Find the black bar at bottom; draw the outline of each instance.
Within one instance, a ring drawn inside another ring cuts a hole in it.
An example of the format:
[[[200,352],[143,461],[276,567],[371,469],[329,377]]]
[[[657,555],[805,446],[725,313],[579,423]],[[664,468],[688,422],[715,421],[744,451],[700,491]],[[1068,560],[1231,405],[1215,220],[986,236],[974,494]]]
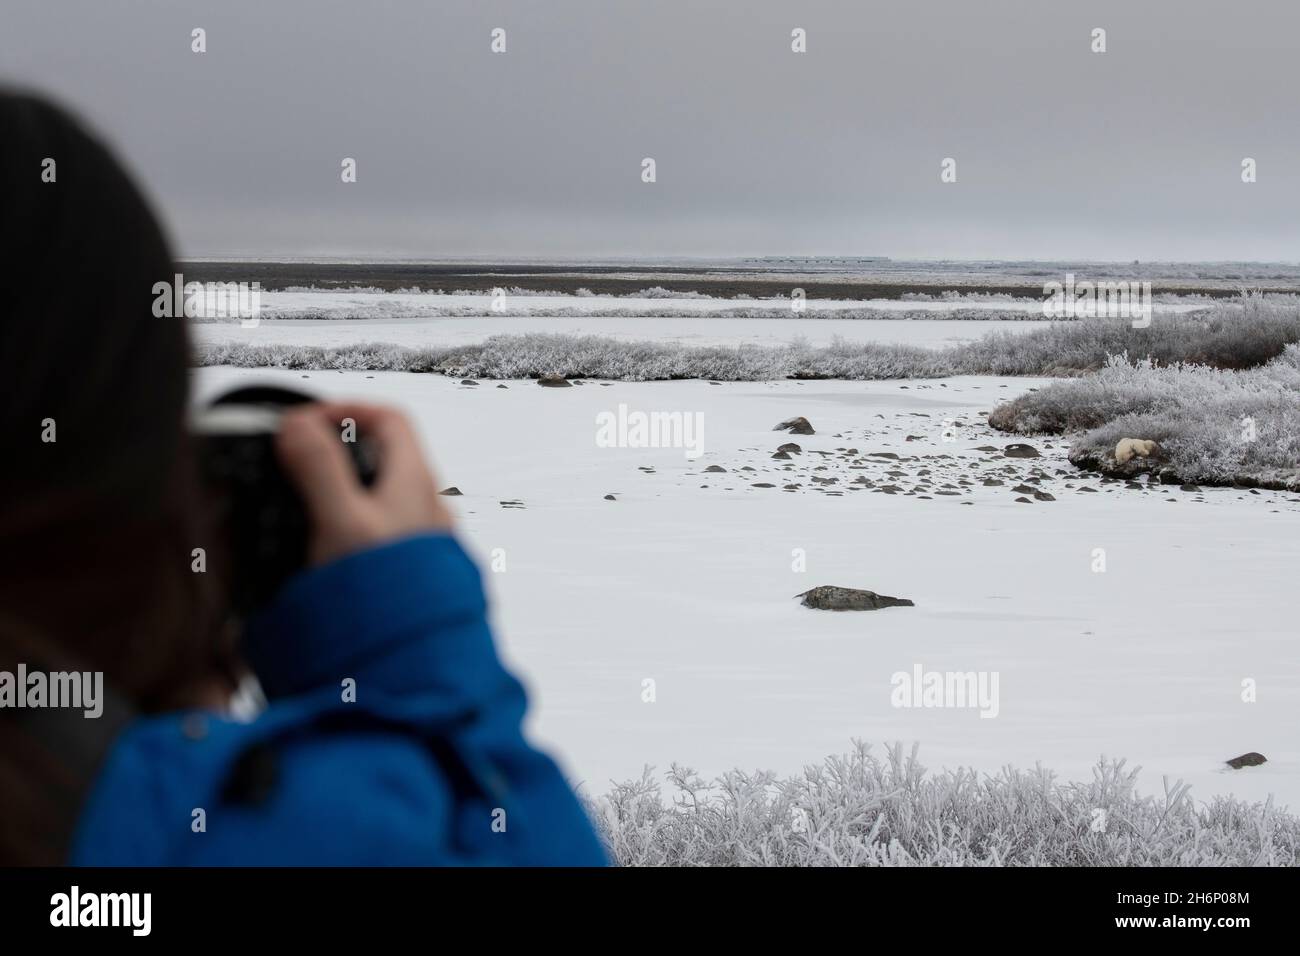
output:
[[[647,920],[660,926],[686,918],[742,935],[817,925],[822,918],[883,928],[923,927],[926,942],[1002,932],[1048,931],[1052,940],[1097,936],[1184,939],[1194,934],[1232,942],[1242,932],[1285,929],[1294,917],[1295,873],[1281,869],[1059,869],[689,870],[593,870],[233,869],[94,869],[0,870],[0,922],[7,943],[35,936],[66,937],[73,933],[84,943],[146,936],[171,942],[236,943],[291,936],[295,943],[369,941],[416,933],[432,946],[437,933],[488,928],[496,939],[532,916],[551,924],[564,919],[579,935],[607,920]]]

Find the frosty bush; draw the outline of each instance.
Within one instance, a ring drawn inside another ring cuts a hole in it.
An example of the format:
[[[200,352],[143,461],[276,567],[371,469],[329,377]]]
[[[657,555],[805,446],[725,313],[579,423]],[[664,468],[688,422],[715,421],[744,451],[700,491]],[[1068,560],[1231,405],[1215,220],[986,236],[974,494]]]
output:
[[[1277,358],[1263,367],[1236,372],[1189,365],[1158,367],[1147,361],[1130,364],[1126,357],[1113,358],[1097,375],[1052,384],[997,407],[988,419],[992,426],[1021,434],[1081,432],[1069,453],[1076,462],[1105,465],[1121,438],[1155,439],[1168,456],[1162,467],[1181,480],[1217,484],[1237,483],[1300,490],[1300,346],[1291,345]]]
[[[783,780],[770,773],[731,771],[708,785],[692,770],[675,765],[667,776],[674,795],[670,806],[649,770],[587,804],[612,857],[623,866],[909,866],[913,865],[1116,866],[1265,866],[1297,864],[1300,819],[1265,803],[1248,804],[1221,796],[1198,807],[1185,784],[1166,782],[1160,796],[1140,796],[1136,790],[1137,769],[1125,770],[1125,761],[1099,761],[1090,782],[1064,784],[1040,766],[1031,771],[1007,769],[988,777],[966,769],[930,774],[919,764],[915,746],[907,755],[900,744],[889,747],[885,759],[877,759],[866,745],[856,741],[854,750]]]
[[[1043,325],[1023,333],[995,332],[978,341],[939,350],[900,345],[837,342],[819,349],[796,343],[782,347],[694,347],[662,342],[625,342],[603,337],[537,333],[495,336],[475,345],[422,349],[375,343],[331,349],[291,346],[215,345],[199,349],[199,364],[300,368],[422,371],[483,378],[516,378],[552,374],[569,377],[644,380],[699,378],[726,380],[774,380],[788,378],[888,379],[941,377],[961,374],[1077,376],[1104,368],[1111,356],[1126,355],[1133,362],[1148,360],[1157,365],[1196,363],[1222,368],[1250,368],[1278,357],[1289,343],[1300,342],[1300,306],[1247,297],[1205,312],[1179,316],[1158,316],[1148,329],[1134,329],[1127,320],[1084,320]],[[765,310],[736,309],[736,313],[757,313]]]
[[[455,377],[518,379],[551,375],[636,381],[679,379],[709,379],[729,381],[777,380],[789,377],[875,379],[952,375],[951,366],[935,351],[909,346],[839,343],[820,349],[798,344],[779,349],[752,347],[691,347],[671,343],[625,342],[603,337],[536,333],[519,335],[499,335],[471,345],[421,349],[377,343],[331,348],[276,345],[229,344],[205,346],[199,350],[199,364],[304,369],[389,370],[438,373]]]
[[[635,297],[654,299],[710,299],[714,297],[697,291],[686,291],[672,290],[659,286],[655,286],[643,289],[635,293]]]
[[[1232,369],[1256,367],[1280,355],[1288,344],[1300,342],[1300,305],[1290,299],[1275,301],[1259,296],[1245,296],[1208,310],[1182,315],[1159,315],[1145,328],[1134,328],[1127,319],[1101,319],[1056,323],[1021,334],[994,332],[980,340],[952,349],[954,363],[966,374],[1077,376],[1102,369],[1113,355],[1127,355],[1133,361],[1148,360],[1157,365],[1184,363]]]

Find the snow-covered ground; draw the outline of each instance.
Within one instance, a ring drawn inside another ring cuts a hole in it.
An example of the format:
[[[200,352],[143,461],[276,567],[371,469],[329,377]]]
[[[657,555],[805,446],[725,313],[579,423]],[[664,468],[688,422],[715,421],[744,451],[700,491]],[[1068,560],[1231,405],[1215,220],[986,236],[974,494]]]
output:
[[[741,309],[793,311],[790,298],[756,298],[744,299],[666,295],[662,297],[595,295],[588,296],[507,294],[497,297],[492,294],[444,294],[419,292],[351,291],[306,289],[260,293],[262,313],[265,318],[419,318],[472,313],[485,315],[522,316],[553,313],[558,310],[591,315],[630,313],[648,317],[664,311],[685,312],[704,317],[712,313]],[[949,313],[959,308],[979,311],[1024,313],[1028,317],[1041,317],[1043,304],[1036,299],[974,296],[938,300],[884,299],[858,300],[805,298],[802,315],[850,310],[868,310],[890,313],[913,312]],[[1205,306],[1201,304],[1159,305],[1160,310],[1188,311]]]
[[[517,381],[464,386],[443,377],[402,373],[278,372],[217,367],[194,372],[199,397],[248,381],[276,381],[328,395],[394,402],[415,417],[442,482],[465,492],[454,504],[465,540],[487,569],[496,548],[506,567],[486,572],[500,643],[531,689],[533,730],[589,790],[678,760],[710,776],[733,767],[790,771],[846,748],[850,739],[918,741],[927,766],[1028,767],[1040,761],[1067,779],[1086,779],[1100,754],[1143,765],[1143,789],[1159,792],[1162,776],[1185,779],[1200,800],[1221,792],[1300,807],[1300,668],[1292,594],[1300,550],[1300,498],[1227,489],[1139,491],[1078,478],[1064,461],[1065,444],[1037,442],[1045,458],[1015,461],[973,449],[1010,441],[989,431],[977,414],[1041,382],[1022,379],[969,378],[919,382],[618,383],[557,389]],[[992,720],[971,709],[904,709],[891,706],[891,676],[919,665],[927,671],[998,672],[999,712]],[[690,462],[680,448],[610,448],[597,445],[597,415],[627,409],[702,414],[704,456]],[[915,600],[913,608],[837,613],[802,608],[792,596],[820,583],[859,587]],[[1053,501],[1016,502],[1011,485],[985,486],[980,478],[1010,468],[1041,469]],[[849,486],[858,474],[911,487],[923,467],[955,491],[909,496]],[[792,438],[771,428],[791,416],[807,416],[818,434]],[[844,447],[914,458],[855,467]],[[1232,772],[1222,762],[1250,750],[1266,754],[1265,765]],[[805,448],[791,463],[771,461],[771,451],[788,440]],[[1256,681],[1258,702],[1242,702],[1242,680]],[[655,702],[642,700],[645,680],[654,680]],[[1098,548],[1105,551],[1106,572],[1093,571]],[[334,344],[317,328],[311,344]],[[807,571],[793,571],[802,550]]]
[[[991,331],[1025,332],[1042,325],[1038,322],[922,320],[709,318],[619,317],[593,316],[536,318],[503,316],[336,320],[262,320],[258,325],[246,328],[235,322],[194,324],[193,335],[200,344],[302,345],[336,347],[378,342],[414,347],[470,345],[494,335],[544,332],[574,335],[596,335],[629,342],[650,340],[700,346],[784,346],[799,338],[814,346],[830,345],[836,338],[849,342],[870,342],[938,347],[977,340]]]
[[[196,339],[203,344],[277,344],[331,347],[379,342],[415,347],[465,345],[480,342],[492,335],[542,331],[574,335],[599,335],[626,341],[652,340],[695,345],[785,345],[800,338],[817,347],[837,340],[937,347],[975,340],[993,330],[1025,332],[1045,321],[1040,300],[971,296],[934,300],[853,300],[807,299],[805,311],[793,312],[789,299],[655,298],[612,296],[506,296],[497,303],[490,294],[461,295],[406,292],[305,290],[261,293],[259,318],[255,324],[229,319],[201,320],[194,325]],[[1204,302],[1154,303],[1156,314],[1184,313],[1204,307]]]

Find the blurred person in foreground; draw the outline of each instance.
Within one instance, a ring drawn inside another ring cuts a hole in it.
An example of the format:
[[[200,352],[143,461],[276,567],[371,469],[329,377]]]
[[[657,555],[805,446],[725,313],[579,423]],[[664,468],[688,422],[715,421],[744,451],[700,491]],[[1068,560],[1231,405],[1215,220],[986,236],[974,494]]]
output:
[[[0,94],[0,261],[7,267],[0,317],[0,430],[8,447],[0,477],[0,673],[10,674],[9,695],[0,701],[0,863],[113,865],[374,864],[601,865],[606,855],[579,802],[552,761],[522,737],[525,693],[494,651],[479,572],[462,548],[408,420],[389,408],[349,403],[304,405],[285,413],[275,450],[310,519],[309,563],[248,623],[233,627],[218,575],[194,572],[190,555],[210,537],[192,440],[186,428],[190,350],[185,320],[153,316],[153,285],[177,271],[159,225],[132,181],[108,151],[67,114],[34,97]],[[28,671],[103,673],[101,715],[15,707],[13,674]],[[363,487],[341,443],[338,422],[352,417],[378,450],[378,478]],[[230,716],[232,696],[254,674],[268,705],[250,720]]]

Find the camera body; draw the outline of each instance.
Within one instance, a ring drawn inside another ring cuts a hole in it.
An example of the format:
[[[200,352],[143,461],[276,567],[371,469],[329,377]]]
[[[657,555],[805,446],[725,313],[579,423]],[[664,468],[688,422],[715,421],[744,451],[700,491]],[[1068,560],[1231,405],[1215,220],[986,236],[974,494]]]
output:
[[[229,606],[241,620],[268,604],[291,575],[306,567],[310,522],[301,498],[279,464],[274,444],[284,410],[315,399],[299,391],[273,386],[249,386],[228,391],[194,413],[190,424],[197,451],[199,471],[207,496],[209,523],[219,537],[220,568],[227,583]],[[355,440],[345,442],[362,485],[371,485],[378,471],[373,445],[360,433]]]

